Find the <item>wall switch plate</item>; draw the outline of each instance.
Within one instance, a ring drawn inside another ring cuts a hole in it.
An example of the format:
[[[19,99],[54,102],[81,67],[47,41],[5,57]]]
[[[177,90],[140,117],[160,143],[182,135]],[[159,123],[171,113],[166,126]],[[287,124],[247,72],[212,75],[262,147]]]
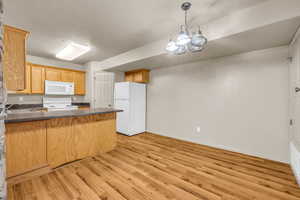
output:
[[[201,127],[199,126],[196,127],[196,132],[199,133],[201,132]]]

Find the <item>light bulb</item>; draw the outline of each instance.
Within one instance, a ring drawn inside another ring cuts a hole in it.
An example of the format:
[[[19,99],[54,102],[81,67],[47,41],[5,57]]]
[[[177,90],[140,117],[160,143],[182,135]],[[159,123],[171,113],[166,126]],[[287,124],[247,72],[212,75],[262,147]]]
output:
[[[207,40],[202,34],[200,30],[198,33],[194,33],[192,36],[191,42],[193,46],[197,46],[199,47],[204,46],[207,42]]]
[[[176,42],[176,43],[178,46],[182,46],[188,44],[191,40],[191,39],[187,33],[183,31],[181,31],[178,36]]]
[[[179,55],[186,53],[187,49],[186,50],[186,46],[179,46],[179,47],[174,53],[174,54]]]
[[[170,40],[166,47],[166,50],[171,53],[173,53],[177,50],[179,49],[179,48],[173,40]]]
[[[204,48],[204,46],[195,46],[191,44],[190,45],[189,43],[188,48],[191,52],[199,52],[203,50]]]

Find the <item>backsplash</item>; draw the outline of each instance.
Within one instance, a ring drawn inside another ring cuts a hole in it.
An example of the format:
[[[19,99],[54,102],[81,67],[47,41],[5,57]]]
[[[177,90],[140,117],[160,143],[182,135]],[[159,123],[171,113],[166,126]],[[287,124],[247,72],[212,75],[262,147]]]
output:
[[[8,96],[7,103],[10,104],[42,104],[43,95],[27,95],[13,94],[9,94]],[[85,96],[74,96],[73,98],[72,96],[72,101],[75,102],[87,102],[87,99],[86,101]],[[65,96],[61,96],[59,97],[63,97]]]

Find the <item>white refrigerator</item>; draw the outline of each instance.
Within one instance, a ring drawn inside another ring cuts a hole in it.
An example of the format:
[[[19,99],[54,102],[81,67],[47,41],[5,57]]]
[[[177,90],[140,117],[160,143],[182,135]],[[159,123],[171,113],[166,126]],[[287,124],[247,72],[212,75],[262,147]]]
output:
[[[123,112],[117,112],[117,132],[130,136],[145,132],[146,126],[145,128],[146,118],[146,85],[144,84],[129,82],[121,82],[115,84],[115,90],[114,94],[115,108],[123,110]]]

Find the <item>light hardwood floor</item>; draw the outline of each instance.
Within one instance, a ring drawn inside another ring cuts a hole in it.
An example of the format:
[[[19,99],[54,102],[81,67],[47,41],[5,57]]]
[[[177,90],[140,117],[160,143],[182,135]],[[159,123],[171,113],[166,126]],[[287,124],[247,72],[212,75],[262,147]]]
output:
[[[181,141],[147,133],[132,137],[118,136],[118,147],[112,152],[78,162],[62,168],[48,174],[9,187],[9,200],[16,200],[87,200],[194,200],[198,199],[209,200],[218,200],[222,199],[231,200],[243,199],[274,200],[293,200],[300,199],[300,191],[289,166],[285,164],[258,158]]]

